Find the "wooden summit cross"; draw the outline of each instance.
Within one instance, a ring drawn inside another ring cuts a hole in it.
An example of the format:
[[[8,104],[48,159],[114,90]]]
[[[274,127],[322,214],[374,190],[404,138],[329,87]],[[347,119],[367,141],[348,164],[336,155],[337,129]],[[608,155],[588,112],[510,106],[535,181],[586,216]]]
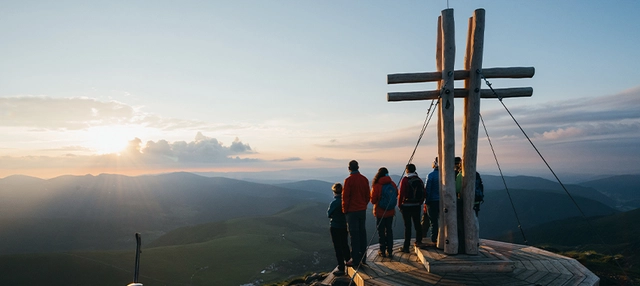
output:
[[[413,83],[438,81],[438,91],[397,92],[388,93],[388,101],[397,101],[439,99],[438,136],[438,152],[440,176],[440,228],[437,246],[447,254],[459,254],[459,232],[464,232],[464,253],[477,256],[479,243],[478,221],[473,209],[475,189],[477,150],[480,109],[480,98],[498,98],[491,90],[480,88],[482,77],[489,78],[531,78],[534,74],[534,67],[482,68],[482,61],[485,20],[485,9],[477,9],[469,20],[465,61],[465,70],[454,70],[455,54],[455,30],[453,9],[447,9],[442,11],[438,21],[438,29],[436,45],[436,72],[395,74],[388,75],[388,84]],[[454,128],[454,98],[464,98],[464,103],[462,174],[463,178],[461,195],[463,204],[462,220],[458,220],[457,201],[454,168],[455,147]],[[523,88],[514,88],[494,89],[500,99],[510,97],[530,97],[534,91],[530,86]],[[454,89],[454,80],[465,79],[464,89]],[[458,221],[462,221],[465,227],[458,226]]]

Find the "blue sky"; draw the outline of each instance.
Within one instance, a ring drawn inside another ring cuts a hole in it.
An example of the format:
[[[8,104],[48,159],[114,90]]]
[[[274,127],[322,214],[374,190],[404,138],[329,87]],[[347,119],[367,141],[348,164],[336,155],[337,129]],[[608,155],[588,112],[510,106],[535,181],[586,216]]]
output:
[[[386,85],[387,73],[435,71],[436,20],[448,1],[58,1],[3,1],[0,5],[0,55],[0,177],[16,174],[50,177],[65,174],[121,173],[131,175],[172,171],[255,171],[301,169],[345,170],[348,160],[357,159],[365,169],[374,170],[383,165],[399,174],[411,154],[430,102],[386,102],[386,92],[435,89],[435,84]],[[532,98],[504,99],[506,104],[553,168],[559,173],[607,174],[640,173],[640,72],[637,68],[640,24],[639,1],[449,1],[455,13],[457,50],[456,69],[462,69],[468,19],[476,8],[486,8],[484,67],[533,66],[537,70],[533,79],[491,81],[496,88],[530,86],[535,90]],[[504,172],[514,174],[545,175],[547,169],[498,102],[484,99],[481,111]],[[425,174],[436,151],[435,117],[417,151],[414,162]],[[485,136],[480,137],[478,170],[489,174],[498,172]],[[457,116],[457,153],[461,153],[460,143],[461,116]],[[457,111],[463,107],[462,99],[455,101]]]

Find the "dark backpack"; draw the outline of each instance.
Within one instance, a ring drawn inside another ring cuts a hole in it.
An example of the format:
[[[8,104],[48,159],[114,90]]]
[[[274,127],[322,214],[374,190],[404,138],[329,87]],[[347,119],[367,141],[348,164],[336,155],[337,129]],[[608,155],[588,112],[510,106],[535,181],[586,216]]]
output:
[[[422,180],[417,176],[410,176],[407,181],[409,186],[405,195],[404,203],[414,203],[421,204],[424,200],[425,191],[424,190],[424,186]]]
[[[482,180],[479,174],[479,173],[476,172],[475,191],[475,202],[479,202],[480,203],[484,202],[484,189]]]
[[[378,203],[378,207],[380,207],[386,210],[390,210],[394,209],[397,204],[397,200],[398,192],[396,188],[393,184],[389,183],[383,185],[381,191],[381,195],[380,199]]]

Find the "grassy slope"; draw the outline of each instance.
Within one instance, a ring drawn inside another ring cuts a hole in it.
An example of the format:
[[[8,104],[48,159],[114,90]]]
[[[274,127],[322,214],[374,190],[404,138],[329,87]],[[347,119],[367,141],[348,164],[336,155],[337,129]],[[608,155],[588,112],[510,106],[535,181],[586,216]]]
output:
[[[619,285],[632,281],[636,284],[640,282],[640,243],[638,239],[640,235],[640,224],[636,224],[640,219],[640,208],[632,211],[596,218],[590,218],[588,222],[583,218],[573,218],[565,220],[556,221],[531,228],[525,231],[528,239],[531,244],[577,259],[596,274],[601,277],[602,281],[601,285]]]
[[[581,185],[595,188],[608,196],[615,199],[620,205],[619,207],[626,209],[632,209],[640,207],[640,192],[638,192],[640,184],[640,175],[636,174],[637,175],[623,175],[606,178],[585,182],[580,184]]]
[[[640,220],[640,209],[597,218],[590,218],[588,222],[583,218],[575,218],[553,222],[527,230],[529,240],[539,244],[542,243],[550,243],[571,246],[579,245],[600,244],[604,243],[612,245],[626,243],[635,242],[640,236],[640,224],[636,223]]]
[[[5,255],[0,257],[0,285],[115,285],[126,285],[133,279],[133,271],[134,251],[130,253],[93,253],[92,257],[98,257],[101,261],[97,261],[70,254],[55,253],[39,254]],[[109,261],[103,258],[116,255],[122,261],[116,265],[112,266],[102,261]]]
[[[118,175],[80,176],[63,176],[47,180],[16,176],[0,180],[0,250],[0,254],[39,253],[68,251],[127,250],[131,244],[134,232],[141,232],[145,238],[144,245],[163,234],[180,227],[240,217],[270,215],[281,209],[306,201],[326,201],[331,198],[330,191],[322,194],[222,178],[208,178],[186,173],[172,173],[154,176],[129,177]]]
[[[318,180],[303,180],[305,181],[300,181],[288,183],[274,184],[276,186],[297,190],[301,190],[319,193],[328,195],[329,196],[333,194],[331,188],[334,183]]]
[[[325,270],[333,266],[331,244],[327,228],[328,223],[324,216],[326,205],[315,203],[305,203],[268,217],[234,219],[224,222],[225,226],[220,229],[220,223],[213,223],[191,228],[183,228],[177,230],[151,248],[144,248],[141,257],[140,281],[146,285],[238,285],[260,279],[267,282],[284,280],[291,275],[296,275],[317,269]],[[8,255],[0,257],[0,285],[126,285],[131,282],[134,258],[134,250],[128,251],[63,253],[36,255]],[[314,257],[319,257],[320,264],[313,264]],[[264,269],[267,273],[261,274]]]
[[[540,190],[533,190],[511,189],[510,192],[513,203],[513,207],[507,195],[506,191],[485,191],[485,202],[481,206],[481,210],[479,215],[480,229],[480,236],[484,238],[490,238],[501,237],[506,233],[511,233],[516,243],[521,243],[522,241],[517,240],[520,236],[517,226],[518,224],[513,209],[515,206],[522,227],[526,229],[542,224],[571,217],[577,217],[581,215],[571,199],[566,195],[547,192]],[[599,216],[612,214],[618,212],[617,211],[601,203],[581,197],[575,196],[574,198],[580,207],[587,216]]]
[[[540,190],[540,191],[549,192],[566,196],[565,192],[558,182],[552,181],[537,177],[525,176],[507,176],[504,178],[509,189]],[[586,198],[600,202],[610,207],[614,207],[617,203],[606,195],[593,188],[587,186],[571,184],[564,184],[568,191],[573,196]],[[504,182],[500,176],[482,175],[483,182],[485,187],[485,191],[494,190],[504,190],[505,188]]]

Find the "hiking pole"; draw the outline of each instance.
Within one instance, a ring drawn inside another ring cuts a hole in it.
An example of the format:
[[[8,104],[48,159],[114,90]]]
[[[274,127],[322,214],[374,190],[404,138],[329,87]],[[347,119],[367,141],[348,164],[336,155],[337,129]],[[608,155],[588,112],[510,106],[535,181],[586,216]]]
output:
[[[128,284],[128,286],[142,286],[143,284],[138,282],[139,275],[140,257],[141,249],[140,251],[141,245],[141,237],[140,233],[135,233],[136,243],[136,252],[135,261],[134,278],[133,283]]]

